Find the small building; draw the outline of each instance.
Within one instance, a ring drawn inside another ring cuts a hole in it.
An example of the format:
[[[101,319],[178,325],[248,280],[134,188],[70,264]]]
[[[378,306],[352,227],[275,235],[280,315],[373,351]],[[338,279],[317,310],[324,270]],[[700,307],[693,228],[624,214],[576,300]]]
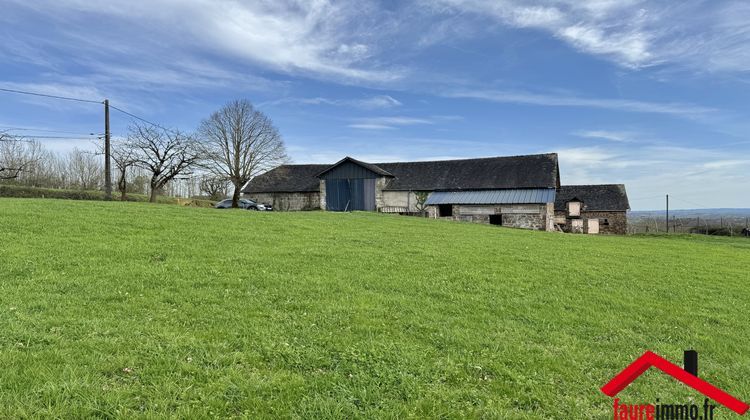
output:
[[[548,231],[559,230],[555,223],[555,205],[558,191],[561,187],[557,153],[532,155],[434,161],[370,163],[347,157],[332,165],[283,165],[256,177],[244,186],[243,195],[258,202],[269,203],[279,210],[375,211],[402,214],[425,212],[431,217]]]
[[[555,203],[555,223],[563,232],[596,234],[627,234],[627,212],[630,208],[624,184],[605,184],[603,185],[569,185],[561,186],[557,192]]]

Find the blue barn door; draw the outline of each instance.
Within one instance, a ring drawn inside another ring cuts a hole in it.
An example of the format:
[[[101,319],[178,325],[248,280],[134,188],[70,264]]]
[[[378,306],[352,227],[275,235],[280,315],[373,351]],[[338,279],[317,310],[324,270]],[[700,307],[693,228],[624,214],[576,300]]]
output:
[[[326,208],[330,211],[346,211],[351,210],[351,193],[348,179],[330,179],[326,181]]]
[[[374,211],[376,206],[375,199],[375,179],[330,179],[326,181],[326,208],[330,211]]]

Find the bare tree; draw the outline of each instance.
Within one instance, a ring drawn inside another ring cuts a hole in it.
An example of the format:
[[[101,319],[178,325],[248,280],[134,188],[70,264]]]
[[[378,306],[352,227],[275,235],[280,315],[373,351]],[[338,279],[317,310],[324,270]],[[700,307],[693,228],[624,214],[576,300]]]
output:
[[[68,154],[67,159],[68,173],[71,180],[71,184],[82,190],[94,190],[99,188],[103,182],[102,176],[103,172],[103,168],[101,163],[94,152],[85,151],[75,148]]]
[[[41,159],[43,150],[40,144],[36,142],[23,139],[5,132],[0,132],[0,180],[17,179],[23,172],[27,171]]]
[[[207,168],[216,175],[230,181],[234,187],[232,207],[237,207],[242,186],[259,173],[280,165],[288,160],[284,143],[277,129],[266,115],[255,109],[248,100],[235,100],[227,104],[202,122],[198,131],[206,160],[212,164]]]
[[[164,188],[170,181],[179,176],[189,174],[191,169],[199,163],[201,155],[191,137],[184,133],[174,130],[169,131],[158,129],[150,125],[133,124],[129,129],[127,147],[133,151],[133,157],[134,165],[147,170],[150,174],[150,202],[155,202],[158,192]]]
[[[213,175],[206,175],[201,177],[199,183],[199,190],[213,200],[219,200],[227,194],[228,188],[228,182],[226,178]]]
[[[121,194],[121,200],[124,201],[127,197],[128,177],[129,171],[136,163],[135,152],[126,142],[119,140],[121,141],[113,141],[111,147],[111,158],[117,171],[117,186],[118,190]]]

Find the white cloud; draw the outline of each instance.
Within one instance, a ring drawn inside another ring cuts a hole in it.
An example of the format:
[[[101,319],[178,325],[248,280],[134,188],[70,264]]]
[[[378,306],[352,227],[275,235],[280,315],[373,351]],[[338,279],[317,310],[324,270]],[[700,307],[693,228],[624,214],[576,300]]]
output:
[[[145,2],[114,0],[102,5],[80,0],[45,1],[17,3],[51,19],[58,19],[66,24],[65,36],[95,40],[98,48],[134,58],[138,63],[144,50],[159,50],[170,55],[198,50],[204,53],[227,55],[239,61],[249,62],[270,69],[290,73],[302,73],[325,78],[337,78],[341,81],[352,80],[375,82],[393,81],[401,77],[400,71],[380,68],[372,59],[377,38],[369,31],[357,31],[357,26],[372,23],[375,9],[368,3],[341,3],[325,0],[254,1],[249,2],[194,0],[156,0]],[[74,22],[82,15],[93,15],[109,22],[108,27],[112,32],[95,36],[96,28],[86,28],[85,35],[75,29]],[[139,41],[140,48],[134,48],[134,38]]]
[[[79,85],[75,84],[43,83],[20,83],[0,82],[0,88],[16,90],[47,95],[80,99],[87,101],[103,102],[105,95],[98,89],[88,84]],[[95,103],[53,100],[38,96],[18,94],[13,95],[18,95],[15,99],[56,110],[62,110],[74,108],[80,111],[95,113],[101,113],[103,109],[103,105],[99,105]],[[4,93],[4,95],[11,95],[11,93]]]
[[[628,142],[633,140],[633,133],[624,131],[598,130],[579,130],[571,133],[576,136],[585,138],[602,139],[615,142]]]
[[[500,0],[493,1],[471,0],[437,0],[439,4],[459,14],[467,13],[492,19],[512,27],[537,29],[545,32],[584,53],[602,56],[626,67],[634,68],[669,63],[699,72],[716,71],[750,72],[750,50],[746,47],[750,41],[750,3],[743,1],[706,2],[695,0],[680,2],[679,7],[669,3],[640,0]]]
[[[396,107],[402,105],[402,103],[396,99],[388,95],[378,95],[365,99],[355,100],[354,103],[358,106],[365,109],[386,108]]]
[[[273,106],[291,104],[308,105],[327,105],[334,106],[353,107],[363,109],[383,109],[401,106],[401,102],[389,95],[376,95],[359,99],[334,99],[321,97],[307,98],[284,98],[268,102],[260,105],[271,105]]]
[[[718,160],[705,163],[703,167],[707,169],[719,169],[743,166],[745,167],[750,166],[750,160],[745,160],[729,159],[727,160]]]
[[[395,129],[399,126],[423,125],[430,124],[435,124],[431,119],[399,116],[392,116],[390,117],[375,117],[356,119],[354,123],[347,126],[349,127],[358,129],[373,130]]]
[[[468,90],[458,90],[442,94],[447,97],[480,99],[502,103],[514,103],[547,106],[599,108],[629,112],[634,112],[693,116],[712,112],[716,109],[696,105],[680,103],[668,103],[650,102],[624,99],[590,98],[552,94],[544,94],[516,91]]]
[[[383,124],[361,123],[356,123],[352,124],[349,124],[348,127],[357,129],[368,130],[390,130],[395,129],[395,127]]]
[[[503,0],[489,2],[480,0],[438,0],[443,4],[460,12],[466,12],[489,17],[510,26],[542,30],[580,50],[587,53],[605,55],[626,66],[637,67],[648,63],[651,56],[649,48],[652,35],[646,28],[650,18],[640,6],[641,1],[624,0],[620,1],[594,1],[560,0],[547,1]]]

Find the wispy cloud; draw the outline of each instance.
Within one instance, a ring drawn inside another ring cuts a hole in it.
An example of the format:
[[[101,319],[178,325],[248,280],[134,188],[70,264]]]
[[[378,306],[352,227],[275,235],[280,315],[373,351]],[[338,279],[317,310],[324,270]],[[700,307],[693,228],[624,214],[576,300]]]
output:
[[[478,14],[497,20],[509,26],[542,30],[584,52],[607,56],[626,66],[637,67],[647,63],[652,58],[649,49],[652,36],[646,29],[650,17],[642,7],[643,2],[638,0],[602,1],[557,0],[552,2],[542,1],[508,0],[489,2],[478,0],[439,0],[440,3],[457,11]]]
[[[396,128],[396,127],[388,125],[383,124],[363,123],[355,123],[347,125],[348,127],[357,129],[366,130],[392,130]]]
[[[408,117],[400,116],[394,116],[390,117],[376,117],[357,119],[347,127],[366,130],[381,130],[394,129],[400,126],[408,126],[417,125],[434,124],[434,120],[423,118]]]
[[[743,1],[706,2],[693,0],[681,2],[679,8],[666,2],[655,2],[643,0],[610,0],[590,1],[568,0],[507,0],[495,1],[471,0],[424,0],[435,10],[437,4],[458,14],[469,14],[494,20],[511,27],[535,29],[547,33],[581,52],[603,57],[629,68],[639,68],[662,64],[671,64],[688,68],[695,72],[718,71],[747,72],[750,68],[750,52],[746,47],[750,41],[750,3]]]
[[[105,97],[104,93],[97,88],[89,84],[70,84],[48,83],[20,83],[0,82],[0,88],[22,91],[40,94],[80,99],[87,101],[103,101]],[[69,109],[73,107],[77,110],[85,112],[99,113],[103,112],[101,106],[97,107],[96,103],[88,103],[68,101],[50,100],[42,97],[18,94],[15,98],[21,101],[57,110]],[[4,95],[17,95],[10,93],[4,93]]]
[[[624,131],[598,130],[580,130],[572,132],[572,134],[579,137],[597,139],[601,139],[609,141],[618,142],[629,142],[633,140],[633,133]]]
[[[86,37],[96,39],[99,49],[115,52],[121,56],[131,56],[137,63],[142,50],[132,48],[134,37],[143,41],[142,45],[151,50],[161,50],[166,54],[202,52],[229,56],[239,61],[250,62],[261,67],[291,74],[301,73],[326,78],[337,78],[341,81],[356,80],[375,82],[386,82],[399,79],[402,75],[400,70],[381,67],[376,60],[370,60],[376,53],[376,41],[371,32],[354,30],[359,25],[376,26],[379,22],[373,22],[371,16],[377,16],[375,6],[368,3],[337,3],[330,1],[250,2],[219,1],[208,3],[202,0],[133,2],[125,0],[113,0],[102,6],[79,0],[41,1],[35,2],[15,2],[19,6],[31,9],[40,16],[70,24],[84,14],[98,16],[107,21],[107,32],[92,36],[99,28],[86,27]],[[72,25],[62,35],[81,38]],[[119,36],[110,36],[114,29]]]
[[[666,103],[652,102],[624,99],[598,98],[589,98],[574,96],[514,91],[472,90],[458,90],[442,94],[446,97],[465,98],[479,99],[502,103],[511,103],[546,106],[567,107],[578,107],[597,108],[629,112],[668,114],[686,116],[693,116],[713,112],[717,109],[697,105],[681,103]]]
[[[263,103],[261,106],[272,106],[293,104],[296,105],[323,105],[349,107],[359,108],[367,110],[392,108],[402,106],[401,102],[389,95],[375,95],[370,97],[355,99],[335,99],[322,97],[306,98],[289,97]]]

